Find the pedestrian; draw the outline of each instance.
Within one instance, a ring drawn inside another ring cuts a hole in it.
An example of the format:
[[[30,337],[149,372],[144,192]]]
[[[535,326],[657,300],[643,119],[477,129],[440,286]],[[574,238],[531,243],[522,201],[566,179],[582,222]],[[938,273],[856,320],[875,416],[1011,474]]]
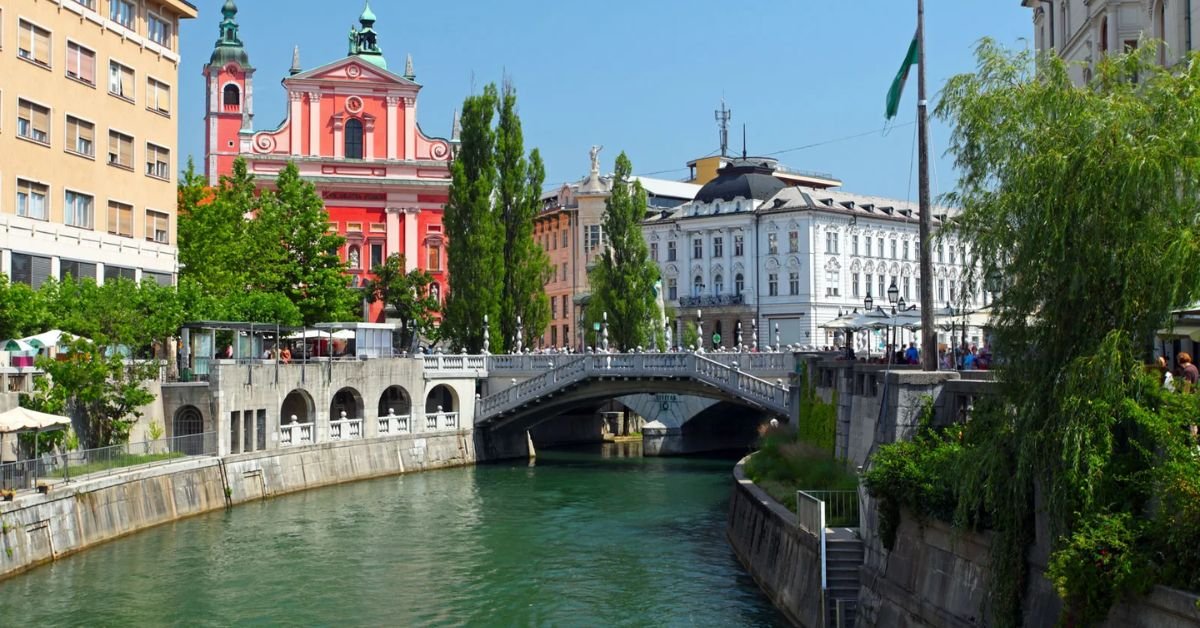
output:
[[[915,365],[920,363],[920,359],[919,350],[915,347],[915,342],[911,342],[905,353],[905,357],[908,364]]]
[[[282,363],[287,364],[291,363],[292,355],[289,347],[284,346],[280,353],[280,359]]]
[[[1157,360],[1157,366],[1160,372],[1162,386],[1169,391],[1174,391],[1174,377],[1170,370],[1169,370],[1165,356],[1159,356]]]
[[[1177,356],[1177,363],[1181,366],[1185,392],[1190,392],[1200,378],[1200,371],[1193,362],[1191,356],[1186,352],[1180,352]]]

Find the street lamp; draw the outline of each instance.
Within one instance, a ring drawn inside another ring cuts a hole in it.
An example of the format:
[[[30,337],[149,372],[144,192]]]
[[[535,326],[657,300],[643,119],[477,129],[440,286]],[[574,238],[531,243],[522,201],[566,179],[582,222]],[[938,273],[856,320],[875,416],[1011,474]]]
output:
[[[864,311],[868,313],[873,310],[874,305],[874,301],[869,291],[864,300]]]
[[[900,292],[894,280],[893,280],[890,286],[887,291],[887,296],[890,304],[896,304],[898,300]]]
[[[993,294],[993,298],[1002,290],[1003,278],[998,268],[993,268],[988,274],[985,279],[985,289]]]

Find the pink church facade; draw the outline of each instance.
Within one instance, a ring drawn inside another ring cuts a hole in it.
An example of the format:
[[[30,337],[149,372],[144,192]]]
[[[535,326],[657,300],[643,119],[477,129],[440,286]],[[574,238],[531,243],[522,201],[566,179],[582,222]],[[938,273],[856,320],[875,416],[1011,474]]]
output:
[[[254,70],[238,36],[234,1],[227,0],[222,11],[221,37],[204,72],[207,84],[205,173],[211,185],[232,171],[235,158],[245,158],[250,172],[267,187],[288,162],[295,162],[303,178],[315,184],[330,214],[330,228],[348,239],[341,253],[350,266],[351,284],[360,286],[370,275],[370,269],[393,254],[403,254],[409,270],[420,268],[433,275],[435,292],[441,300],[447,286],[443,209],[448,197],[451,161],[456,141],[426,136],[417,125],[417,103],[421,86],[415,81],[410,58],[402,75],[389,71],[374,30],[375,17],[368,6],[360,18],[361,29],[351,29],[349,56],[311,70],[301,70],[297,53],[290,76],[282,80],[288,104],[287,118],[274,130],[253,129]],[[372,321],[383,321],[382,304],[374,304],[366,317]]]

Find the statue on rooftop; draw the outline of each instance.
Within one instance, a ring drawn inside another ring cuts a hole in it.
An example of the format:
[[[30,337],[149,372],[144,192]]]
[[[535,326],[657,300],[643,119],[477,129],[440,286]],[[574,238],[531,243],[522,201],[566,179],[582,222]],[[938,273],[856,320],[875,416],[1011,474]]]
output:
[[[352,25],[348,38],[349,38],[349,55],[354,55],[358,53],[358,40],[359,42],[358,30]]]

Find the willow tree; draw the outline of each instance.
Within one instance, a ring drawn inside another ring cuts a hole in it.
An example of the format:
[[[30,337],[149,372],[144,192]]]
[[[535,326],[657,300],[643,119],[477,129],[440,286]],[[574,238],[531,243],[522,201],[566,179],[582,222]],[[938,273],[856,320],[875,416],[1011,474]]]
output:
[[[605,239],[601,256],[589,273],[592,295],[587,311],[588,323],[603,323],[603,315],[607,313],[610,347],[626,351],[648,346],[661,318],[655,298],[655,285],[659,278],[658,268],[649,258],[649,252],[641,230],[641,223],[645,218],[647,210],[646,194],[640,183],[631,179],[632,164],[623,151],[616,159],[611,193],[607,201],[602,225]]]
[[[1136,521],[1153,501],[1145,474],[1168,462],[1153,454],[1174,437],[1159,421],[1167,406],[1143,380],[1140,365],[1157,330],[1168,322],[1172,308],[1192,303],[1200,292],[1200,253],[1197,222],[1200,192],[1200,71],[1196,56],[1175,71],[1153,66],[1153,45],[1134,53],[1101,58],[1086,86],[1073,85],[1068,64],[1056,58],[1010,53],[987,39],[979,45],[977,72],[953,77],[946,85],[936,114],[954,125],[950,148],[962,177],[948,201],[963,208],[951,227],[978,259],[972,280],[1004,277],[995,306],[994,351],[1001,359],[1002,404],[992,411],[978,412],[966,433],[958,513],[960,520],[994,528],[991,608],[999,626],[1021,623],[1027,552],[1039,522],[1048,524],[1054,561],[1064,561],[1071,544],[1098,531],[1124,531],[1132,546],[1139,544]],[[1094,553],[1079,573],[1053,576],[1067,603],[1068,623],[1091,620],[1115,598],[1072,589],[1080,578],[1110,578]]]

